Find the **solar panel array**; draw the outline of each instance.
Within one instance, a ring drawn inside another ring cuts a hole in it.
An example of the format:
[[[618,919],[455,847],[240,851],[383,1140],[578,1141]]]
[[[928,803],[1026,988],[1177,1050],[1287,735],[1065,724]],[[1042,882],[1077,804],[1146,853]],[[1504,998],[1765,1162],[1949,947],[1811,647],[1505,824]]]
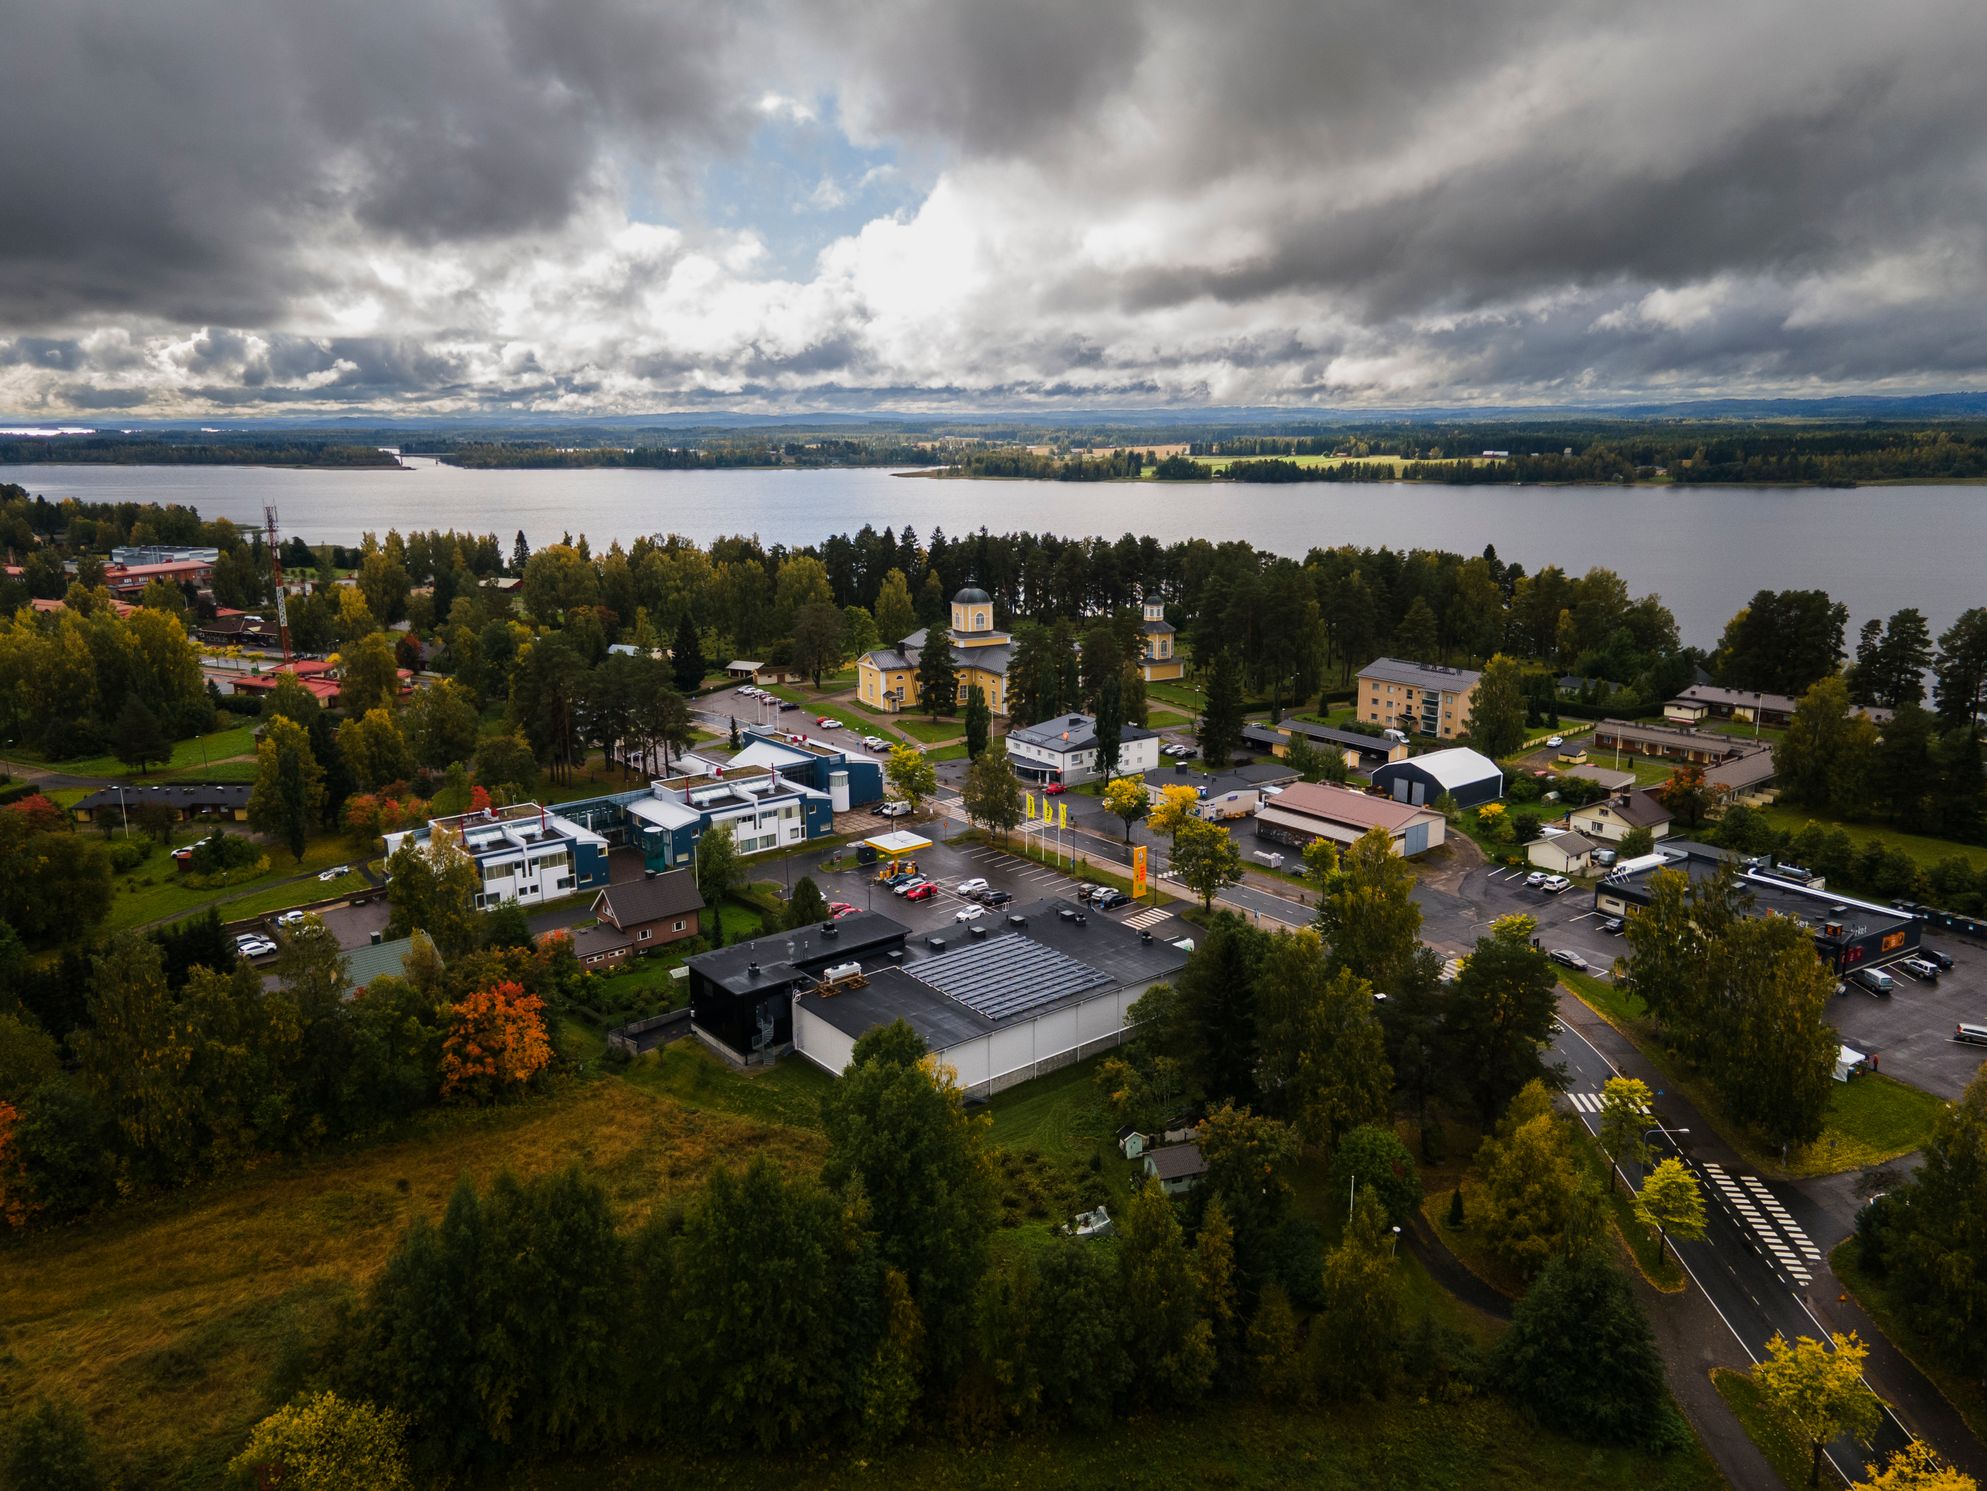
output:
[[[1072,995],[1115,986],[1116,979],[1024,935],[1008,934],[907,965],[907,972],[985,1018],[996,1022]]]

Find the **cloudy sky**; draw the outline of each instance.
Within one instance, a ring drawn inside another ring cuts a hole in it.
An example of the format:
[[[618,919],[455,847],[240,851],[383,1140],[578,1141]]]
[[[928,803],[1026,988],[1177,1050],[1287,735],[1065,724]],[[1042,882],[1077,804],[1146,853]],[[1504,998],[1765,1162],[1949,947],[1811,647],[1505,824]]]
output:
[[[1555,402],[1740,393],[1910,392],[1987,386],[1987,8],[1978,0],[1674,0],[1636,7],[1613,0],[803,0],[30,0],[11,10],[0,55],[0,412],[31,418],[506,409],[554,414],[696,410]]]

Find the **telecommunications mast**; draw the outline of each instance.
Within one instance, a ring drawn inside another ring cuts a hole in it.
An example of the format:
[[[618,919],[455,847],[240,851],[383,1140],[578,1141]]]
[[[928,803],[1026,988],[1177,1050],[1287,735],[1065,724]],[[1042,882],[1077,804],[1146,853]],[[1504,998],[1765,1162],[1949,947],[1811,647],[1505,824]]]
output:
[[[275,505],[265,505],[266,542],[274,587],[280,640],[285,664],[291,663],[291,649],[282,568],[278,543],[278,515]]]

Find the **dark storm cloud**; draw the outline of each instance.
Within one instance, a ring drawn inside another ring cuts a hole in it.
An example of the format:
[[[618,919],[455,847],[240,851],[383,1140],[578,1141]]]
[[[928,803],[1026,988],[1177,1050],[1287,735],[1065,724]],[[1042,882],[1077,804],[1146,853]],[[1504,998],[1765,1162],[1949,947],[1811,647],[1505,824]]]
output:
[[[0,194],[9,216],[0,234],[0,319],[18,328],[90,311],[250,326],[276,317],[323,278],[304,253],[315,236],[351,223],[415,243],[491,238],[562,221],[598,173],[611,143],[643,147],[656,167],[736,136],[748,114],[724,63],[733,29],[725,7],[683,0],[636,4],[634,0],[357,0],[324,6],[204,0],[152,6],[133,0],[70,0],[12,9],[0,53],[0,95],[8,99],[11,138],[0,156]]]
[[[0,390],[39,408],[172,404],[720,403],[731,397],[853,407],[861,401],[1584,397],[1645,389],[1957,381],[1987,372],[1987,17],[1978,0],[1683,0],[1638,10],[1611,0],[1232,0],[1218,7],[1129,0],[346,0],[317,5],[221,0],[64,0],[16,8],[0,38],[0,87],[11,125],[0,178]],[[658,201],[697,201],[711,163],[765,143],[754,131],[776,116],[842,125],[943,184],[926,207],[828,251],[812,284],[767,288],[769,255],[695,222],[619,235]]]

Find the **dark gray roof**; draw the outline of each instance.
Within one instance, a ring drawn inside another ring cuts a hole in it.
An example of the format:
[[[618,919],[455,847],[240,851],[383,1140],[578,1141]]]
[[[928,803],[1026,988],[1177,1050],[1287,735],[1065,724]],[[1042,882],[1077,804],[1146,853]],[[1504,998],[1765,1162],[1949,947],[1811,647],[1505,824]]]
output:
[[[1007,737],[1042,749],[1064,753],[1093,749],[1097,744],[1095,717],[1089,714],[1072,713],[1011,730]],[[1158,732],[1131,725],[1121,726],[1120,739],[1124,744],[1158,737]]]
[[[1208,1167],[1198,1144],[1192,1142],[1145,1150],[1144,1156],[1149,1172],[1161,1181],[1180,1180],[1204,1174]]]
[[[1392,750],[1395,743],[1381,737],[1301,719],[1295,716],[1285,716],[1278,723],[1276,729],[1291,735],[1301,735],[1311,742],[1326,742],[1368,754],[1384,757]]]
[[[616,922],[625,927],[703,909],[705,905],[692,871],[686,868],[610,885],[596,898],[596,908],[604,903]]]
[[[583,962],[590,958],[633,945],[633,939],[628,933],[620,931],[605,922],[598,926],[580,929],[571,933],[572,949],[575,957]]]
[[[982,939],[972,939],[940,955],[921,960],[909,970],[914,977],[995,1023],[1070,996],[1116,986],[1110,976],[1030,937],[1010,932]]]
[[[857,960],[903,945],[910,929],[880,912],[859,911],[833,923],[764,936],[696,956],[688,961],[690,969],[735,994],[774,989],[827,965]]]
[[[1478,672],[1381,656],[1359,672],[1359,678],[1373,677],[1382,681],[1408,685],[1421,689],[1431,689],[1460,692],[1474,685],[1480,676]]]
[[[246,807],[252,790],[249,784],[134,785],[104,788],[90,794],[76,804],[76,809],[135,808],[147,802],[165,803],[179,810]]]
[[[388,974],[398,975],[403,972],[404,960],[415,944],[412,935],[349,949],[345,955],[349,987],[363,989],[375,978]]]
[[[1009,909],[1024,920],[1018,929],[1002,918],[991,921],[987,937],[974,939],[966,928],[939,933],[948,944],[942,952],[928,951],[921,937],[909,940],[901,967],[879,954],[831,958],[832,962],[861,961],[865,970],[866,986],[825,996],[817,992],[802,993],[797,1002],[841,1032],[857,1038],[868,1031],[903,1018],[935,1051],[1001,1028],[999,1022],[927,981],[927,970],[951,987],[1000,993],[1003,979],[1025,997],[1039,972],[1072,977],[1067,964],[1083,971],[1082,987],[1065,987],[1025,1009],[1006,1010],[1007,1017],[1037,1015],[1055,1007],[1080,1003],[1118,988],[1141,987],[1176,974],[1188,955],[1162,936],[1145,942],[1138,931],[1102,913],[1088,911],[1082,924],[1059,914],[1081,910],[1072,902],[1055,898]]]
[[[1673,816],[1661,800],[1650,789],[1630,793],[1579,809],[1574,812],[1589,812],[1605,808],[1608,814],[1633,827],[1654,827],[1669,822]]]
[[[958,591],[953,597],[953,603],[958,604],[966,604],[989,603],[992,598],[985,590],[974,586],[969,586]]]

